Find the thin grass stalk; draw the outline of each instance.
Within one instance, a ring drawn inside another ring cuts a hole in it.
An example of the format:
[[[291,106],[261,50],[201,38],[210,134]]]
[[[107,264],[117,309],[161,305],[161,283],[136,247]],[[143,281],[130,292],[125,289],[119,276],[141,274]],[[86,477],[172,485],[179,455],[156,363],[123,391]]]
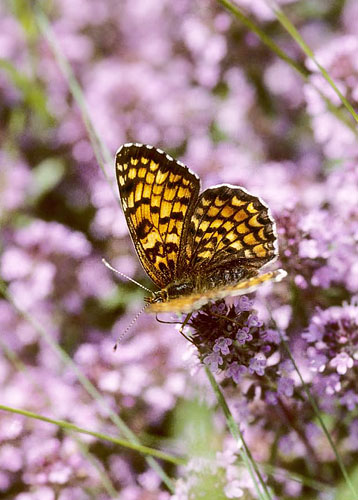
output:
[[[89,451],[87,446],[75,436],[74,437],[72,432],[72,439],[75,440],[82,454],[86,459],[92,466],[96,471],[99,477],[104,488],[110,497],[114,499],[118,498],[118,492],[115,488],[111,480],[108,475],[105,471],[100,461]],[[71,433],[67,431],[66,432],[67,435],[71,435]]]
[[[0,404],[0,410],[42,421],[56,426],[68,432],[75,432],[81,434],[88,435],[100,440],[113,443],[125,448],[136,451],[140,453],[178,465],[185,465],[186,460],[146,446],[144,445],[138,444],[119,438],[80,427],[68,421],[52,419],[29,411]]]
[[[100,479],[104,489],[105,489],[109,496],[109,497],[114,499],[118,498],[118,492],[115,488],[111,480],[106,472],[102,466],[101,462],[89,451],[87,446],[81,441],[79,439],[72,435],[72,440],[76,441],[77,445],[81,451],[82,455],[87,458],[86,459],[92,466],[96,471]],[[71,435],[67,430],[66,433],[67,435]]]
[[[236,423],[231,412],[223,394],[213,375],[208,367],[205,367],[205,371],[216,396],[219,404],[225,416],[228,427],[232,435],[238,444],[243,444],[238,449],[243,460],[250,474],[256,489],[258,495],[260,499],[268,500],[272,500],[272,497],[262,476],[256,462],[253,458],[239,427]],[[262,490],[258,487],[260,482]]]
[[[48,20],[45,14],[37,7],[35,11],[35,16],[39,29],[48,43],[60,69],[80,110],[82,118],[89,136],[97,161],[108,183],[112,188],[115,199],[119,199],[116,195],[109,176],[106,171],[106,164],[112,164],[113,158],[107,147],[101,139],[92,122],[89,115],[84,95],[78,82],[67,59],[64,55]]]
[[[357,500],[358,498],[358,493],[355,489],[352,483],[345,466],[335,445],[324,422],[322,418],[317,404],[302,376],[302,375],[295,361],[288,344],[281,334],[281,340],[289,356],[300,379],[303,388],[318,420],[323,431],[335,455],[338,464],[340,468],[345,481],[353,496]]]
[[[290,57],[255,23],[251,19],[246,16],[240,8],[229,0],[216,0],[222,5],[240,21],[244,26],[257,35],[261,42],[274,52],[277,56],[288,64],[307,82],[311,72],[303,66]],[[333,114],[358,137],[357,125],[349,119],[343,112],[343,109],[338,109],[323,93],[318,87],[311,83],[311,84],[319,94],[324,101],[329,111]],[[348,105],[353,111],[355,113],[349,102]],[[348,117],[351,118],[351,112]]]
[[[258,38],[280,58],[290,65],[291,67],[305,78],[309,75],[309,71],[303,66],[286,54],[264,31],[256,24],[249,18],[247,17],[239,7],[228,0],[216,0],[221,4],[239,20],[247,28],[258,36]]]
[[[101,481],[104,487],[110,495],[114,498],[118,495],[112,484],[111,480],[106,472],[103,468],[99,466],[98,461],[95,456],[88,451],[88,447],[81,441],[72,434],[68,433],[70,436],[77,444],[80,449],[83,456],[92,463],[92,465],[96,468]],[[50,402],[44,393],[42,386],[39,385],[36,380],[34,380],[26,365],[22,362],[17,353],[7,347],[0,339],[0,347],[8,359],[14,366],[18,371],[26,373],[27,379],[31,381],[33,384],[34,389],[38,390],[40,394],[46,398],[46,403],[50,403]]]
[[[273,0],[266,0],[266,2],[271,8],[277,19],[299,46],[307,57],[312,60],[319,70],[322,75],[334,91],[356,122],[358,123],[358,115],[349,102],[340,91],[327,71],[316,59],[313,52],[304,40],[298,31],[281,9]]]
[[[280,477],[289,479],[298,483],[304,486],[309,487],[325,494],[330,498],[329,494],[331,497],[334,490],[331,485],[328,485],[318,480],[310,478],[298,473],[291,471],[289,471],[281,467],[274,466],[267,464],[260,464],[260,468],[264,471],[269,475],[275,475],[276,477],[280,476]]]

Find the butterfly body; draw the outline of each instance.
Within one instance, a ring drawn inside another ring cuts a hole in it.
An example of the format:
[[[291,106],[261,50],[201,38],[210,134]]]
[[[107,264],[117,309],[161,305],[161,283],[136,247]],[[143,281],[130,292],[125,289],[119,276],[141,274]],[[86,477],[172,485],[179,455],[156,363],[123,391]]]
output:
[[[239,268],[236,267],[231,269],[216,269],[209,275],[204,276],[200,273],[190,276],[185,276],[179,280],[175,280],[159,292],[161,292],[160,296],[163,301],[173,300],[186,295],[190,295],[194,293],[205,293],[218,287],[223,287],[234,284],[240,281],[256,274],[254,271],[251,273],[243,267]]]
[[[249,193],[243,188],[226,184],[209,188],[200,194],[200,179],[184,165],[160,150],[142,144],[126,144],[118,150],[116,157],[116,172],[122,205],[132,239],[139,258],[147,274],[160,289],[147,299],[151,312],[189,312],[200,307],[209,301],[232,295],[247,293],[266,280],[283,278],[284,271],[280,270],[258,275],[260,268],[276,259],[278,252],[275,225],[268,208],[261,199]]]

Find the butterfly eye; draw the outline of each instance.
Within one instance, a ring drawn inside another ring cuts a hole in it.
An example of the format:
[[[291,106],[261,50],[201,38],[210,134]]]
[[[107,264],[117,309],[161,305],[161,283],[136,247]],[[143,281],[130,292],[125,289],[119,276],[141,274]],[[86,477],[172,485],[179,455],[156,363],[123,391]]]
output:
[[[146,297],[145,300],[150,302],[152,303],[163,302],[167,300],[168,300],[168,294],[166,290],[164,289],[158,291],[152,292],[152,297]]]

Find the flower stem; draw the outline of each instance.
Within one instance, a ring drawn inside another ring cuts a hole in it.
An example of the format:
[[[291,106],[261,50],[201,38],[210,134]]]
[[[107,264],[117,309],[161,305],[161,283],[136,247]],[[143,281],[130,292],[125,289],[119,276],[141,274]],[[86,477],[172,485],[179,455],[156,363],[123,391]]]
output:
[[[126,440],[80,427],[68,421],[52,419],[26,410],[10,407],[0,404],[0,410],[9,412],[45,422],[55,425],[67,431],[72,431],[94,437],[101,440],[107,441],[138,452],[147,455],[178,465],[184,465],[187,461],[183,458],[173,456],[161,451],[146,446],[133,443]]]
[[[245,441],[242,433],[239,427],[235,421],[222,392],[213,375],[210,370],[206,367],[206,373],[217,398],[218,402],[222,409],[226,419],[228,427],[232,435],[239,445],[239,452],[245,464],[249,471],[259,497],[263,499],[273,499],[262,476],[256,462],[253,458],[249,449]],[[259,481],[263,491],[260,490],[258,482]]]

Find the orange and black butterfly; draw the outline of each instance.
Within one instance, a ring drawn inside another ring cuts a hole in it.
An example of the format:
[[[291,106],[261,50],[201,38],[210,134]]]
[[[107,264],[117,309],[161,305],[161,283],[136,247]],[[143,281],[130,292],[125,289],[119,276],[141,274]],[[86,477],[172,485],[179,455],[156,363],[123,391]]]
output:
[[[133,242],[140,260],[146,272],[159,289],[146,299],[150,304],[149,312],[189,312],[198,309],[208,302],[251,292],[260,284],[268,280],[280,280],[287,274],[281,269],[259,274],[260,268],[277,258],[278,250],[275,223],[266,204],[258,197],[247,192],[244,188],[226,184],[210,187],[200,194],[200,178],[184,165],[161,150],[148,145],[136,144],[123,144],[116,154],[116,172],[122,206]]]

